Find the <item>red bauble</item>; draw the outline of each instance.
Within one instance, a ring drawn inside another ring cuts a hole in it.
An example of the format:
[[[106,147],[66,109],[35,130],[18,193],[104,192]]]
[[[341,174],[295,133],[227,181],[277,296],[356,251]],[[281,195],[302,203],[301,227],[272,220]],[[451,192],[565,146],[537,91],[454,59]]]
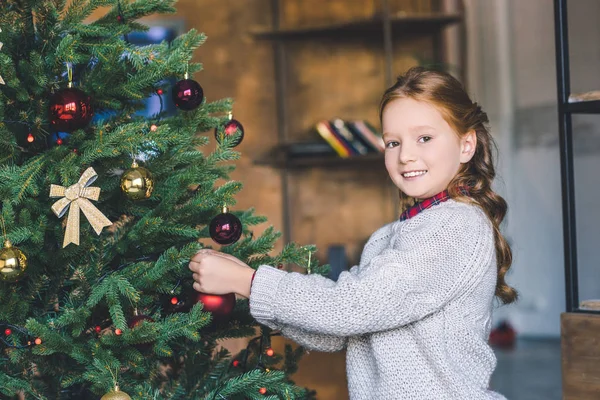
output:
[[[234,215],[227,212],[218,215],[213,218],[210,223],[209,230],[212,239],[216,242],[222,245],[228,245],[237,242],[241,236],[242,232],[242,222]]]
[[[235,294],[231,293],[224,295],[214,295],[203,293],[197,293],[195,301],[203,303],[203,310],[211,313],[216,317],[225,317],[231,314],[235,306],[236,301]]]
[[[146,321],[150,322],[154,322],[154,321],[151,317],[144,315],[136,315],[130,319],[128,323],[128,328],[133,329],[143,322]],[[136,348],[141,351],[144,352],[150,349],[152,345],[152,343],[148,342],[144,343],[140,343],[135,345]]]
[[[196,81],[189,79],[184,79],[175,84],[172,90],[172,99],[176,106],[183,110],[192,110],[198,107],[202,102],[204,97],[202,87]]]
[[[93,109],[91,105],[91,98],[81,90],[74,88],[66,88],[58,91],[50,98],[49,105],[49,119],[53,130],[65,132],[69,133],[75,130],[83,128],[90,122],[93,116]]]
[[[239,135],[233,143],[232,141],[232,148],[238,145],[242,142],[244,135],[244,129],[241,123],[235,119],[231,119],[222,127],[216,128],[214,133],[216,139],[219,144],[221,144],[223,137],[227,136],[231,136],[239,132]]]

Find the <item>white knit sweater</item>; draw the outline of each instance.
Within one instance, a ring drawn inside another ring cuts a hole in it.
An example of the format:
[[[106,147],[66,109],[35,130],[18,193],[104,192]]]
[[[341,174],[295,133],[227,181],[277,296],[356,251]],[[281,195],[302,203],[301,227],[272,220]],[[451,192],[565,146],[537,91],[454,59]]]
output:
[[[250,299],[251,314],[262,324],[281,330],[283,334],[310,349],[321,351],[336,351],[347,347],[347,369],[350,398],[354,400],[390,400],[395,399],[435,400],[450,399],[454,400],[505,399],[500,395],[487,389],[496,362],[495,356],[488,343],[497,273],[493,229],[491,223],[482,210],[476,206],[449,200],[432,207],[407,220],[393,222],[376,231],[365,246],[359,265],[341,274],[336,282],[321,276],[286,272],[267,266],[260,266],[253,282]]]

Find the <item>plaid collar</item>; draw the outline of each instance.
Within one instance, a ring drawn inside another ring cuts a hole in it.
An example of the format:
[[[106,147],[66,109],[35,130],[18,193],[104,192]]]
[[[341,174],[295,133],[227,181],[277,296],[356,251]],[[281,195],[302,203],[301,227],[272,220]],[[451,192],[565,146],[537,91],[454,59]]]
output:
[[[446,201],[451,198],[447,189],[433,196],[421,201],[409,207],[402,213],[400,217],[400,222],[411,218],[417,215],[424,210],[441,203]],[[461,192],[468,194],[468,190],[461,188]]]

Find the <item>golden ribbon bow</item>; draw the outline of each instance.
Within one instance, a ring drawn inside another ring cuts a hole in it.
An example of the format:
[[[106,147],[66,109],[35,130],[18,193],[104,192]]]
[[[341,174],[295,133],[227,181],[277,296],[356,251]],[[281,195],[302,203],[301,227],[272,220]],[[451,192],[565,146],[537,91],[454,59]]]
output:
[[[52,184],[50,190],[50,197],[63,197],[52,205],[53,212],[60,218],[64,215],[68,208],[70,208],[67,223],[63,244],[63,248],[72,243],[79,245],[80,227],[80,217],[79,209],[83,212],[97,234],[99,235],[104,227],[112,225],[112,222],[101,213],[89,200],[97,201],[100,193],[100,188],[96,187],[87,187],[96,180],[97,174],[91,166],[82,175],[77,183],[66,188],[62,186]]]

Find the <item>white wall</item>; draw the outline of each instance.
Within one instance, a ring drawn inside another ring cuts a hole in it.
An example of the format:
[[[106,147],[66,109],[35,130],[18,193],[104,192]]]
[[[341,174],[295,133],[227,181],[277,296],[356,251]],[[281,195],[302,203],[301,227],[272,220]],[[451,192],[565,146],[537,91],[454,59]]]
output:
[[[525,336],[560,336],[559,318],[565,307],[562,217],[555,61],[554,13],[552,0],[466,0],[468,14],[469,46],[469,82],[472,93],[488,111],[493,131],[500,148],[500,177],[503,182],[496,189],[510,202],[505,232],[513,247],[514,264],[507,280],[520,291],[520,301],[514,305],[498,308],[495,320],[506,318],[515,325],[519,334]],[[598,252],[600,233],[600,212],[596,203],[600,192],[600,116],[578,116],[574,118],[575,133],[575,168],[580,298],[600,298],[600,259]],[[600,88],[600,0],[578,0],[569,2],[570,49],[573,93]]]

